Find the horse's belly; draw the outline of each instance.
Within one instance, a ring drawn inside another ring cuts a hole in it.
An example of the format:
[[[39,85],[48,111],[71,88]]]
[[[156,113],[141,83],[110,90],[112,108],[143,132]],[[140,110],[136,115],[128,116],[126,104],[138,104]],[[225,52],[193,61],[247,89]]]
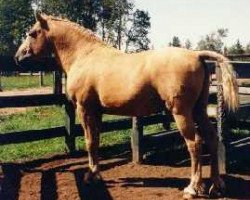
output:
[[[141,93],[136,95],[129,98],[123,98],[125,99],[117,98],[114,94],[114,96],[111,95],[108,99],[104,100],[101,104],[103,108],[104,113],[111,114],[123,115],[134,116],[143,116],[148,115],[159,112],[160,111],[164,109],[164,103],[159,97],[157,94],[145,92],[146,93]]]

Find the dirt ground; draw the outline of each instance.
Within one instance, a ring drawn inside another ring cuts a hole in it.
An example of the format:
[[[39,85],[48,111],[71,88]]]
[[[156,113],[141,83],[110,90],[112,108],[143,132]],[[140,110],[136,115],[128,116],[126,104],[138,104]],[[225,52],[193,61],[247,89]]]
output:
[[[95,185],[84,185],[83,178],[87,168],[87,159],[86,155],[76,155],[72,156],[62,155],[52,157],[38,160],[20,163],[2,163],[2,192],[0,196],[0,200],[10,200],[14,199],[27,200],[34,200],[38,199],[49,200],[79,200],[77,199],[86,200],[161,200],[182,199],[182,190],[188,184],[190,171],[188,162],[184,162],[180,165],[170,165],[163,160],[162,156],[155,155],[145,159],[145,164],[137,165],[130,162],[130,152],[125,154],[113,156],[110,158],[101,157],[101,168],[102,182]],[[227,191],[225,199],[250,199],[250,176],[238,171],[239,174],[229,174],[224,177],[227,187]],[[207,178],[209,173],[209,167],[205,166],[203,170],[206,184],[210,184]],[[205,196],[198,199],[209,198]]]

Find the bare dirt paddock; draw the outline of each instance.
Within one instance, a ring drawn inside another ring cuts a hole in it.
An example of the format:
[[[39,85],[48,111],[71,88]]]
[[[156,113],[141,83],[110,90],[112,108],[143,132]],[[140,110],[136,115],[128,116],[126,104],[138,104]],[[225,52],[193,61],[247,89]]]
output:
[[[84,185],[83,178],[87,168],[87,156],[81,154],[70,156],[63,155],[22,163],[6,163],[2,165],[2,192],[0,198],[2,200],[10,200],[14,199],[29,200],[43,199],[52,200],[60,199],[61,200],[75,200],[79,199],[84,200],[165,200],[172,199],[176,200],[182,198],[182,191],[189,181],[189,163],[187,162],[177,165],[172,165],[168,164],[179,155],[162,155],[154,154],[145,159],[145,164],[139,165],[130,163],[130,153],[126,153],[114,156],[108,158],[102,157],[101,162],[102,177],[103,181],[95,185]],[[227,193],[225,199],[250,199],[250,176],[245,172],[237,171],[237,173],[229,174],[224,177],[227,187]],[[208,166],[204,166],[204,177],[208,178],[209,170]],[[209,198],[205,196],[198,199]],[[205,183],[209,181],[205,178]]]

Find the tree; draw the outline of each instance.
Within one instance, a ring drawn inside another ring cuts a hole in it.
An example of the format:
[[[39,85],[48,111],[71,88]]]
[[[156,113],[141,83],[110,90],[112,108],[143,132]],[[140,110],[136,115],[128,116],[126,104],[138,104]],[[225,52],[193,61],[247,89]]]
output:
[[[249,54],[250,52],[250,43],[249,43],[246,45],[245,52]]]
[[[133,14],[132,24],[130,28],[127,32],[126,34],[127,38],[126,43],[126,51],[135,51],[137,52],[143,50],[148,50],[149,48],[150,41],[148,37],[149,29],[151,25],[150,20],[149,13],[142,10],[138,10],[138,8]],[[132,45],[132,46],[129,45],[133,44]]]
[[[64,0],[41,0],[36,4],[38,5],[38,9],[41,10],[47,14],[48,14],[65,17],[72,21],[76,22],[84,26],[85,27],[95,31],[96,30],[97,22],[97,17],[100,10],[100,1],[96,0],[81,0],[83,1],[75,0],[70,0],[72,1]]]
[[[179,37],[175,36],[172,38],[172,42],[169,43],[169,46],[177,47],[181,47],[181,43]]]
[[[235,44],[231,46],[228,50],[228,54],[243,54],[245,51],[243,45],[241,44],[239,39],[238,39]]]
[[[125,35],[126,29],[126,25],[129,20],[129,16],[132,15],[133,8],[134,6],[131,0],[80,0],[70,0],[72,1],[64,0],[36,0],[39,2],[36,3],[41,10],[48,14],[59,15],[63,16],[88,28],[100,34],[103,40],[120,49],[122,45]]]
[[[134,4],[129,0],[118,0],[113,2],[113,5],[110,18],[108,22],[106,27],[107,29],[107,36],[106,41],[119,49],[121,49],[124,41],[125,41],[126,33],[127,29],[126,28],[127,25],[130,20],[130,16],[133,16],[133,12]]]
[[[16,51],[17,47],[21,42],[24,36],[27,29],[30,25],[34,23],[34,19],[33,12],[31,5],[31,0],[22,0],[24,1],[16,0],[0,0],[0,53],[3,54],[7,54],[11,55]]]
[[[229,29],[218,29],[217,31],[213,32],[210,33],[200,40],[197,45],[197,49],[200,50],[210,50],[222,53],[224,44],[223,40],[226,36],[227,38],[228,30]]]
[[[148,34],[150,26],[150,18],[148,12],[138,10],[134,10],[134,5],[132,0],[101,0],[101,6],[98,25],[99,25],[99,32],[102,37],[103,41],[104,41],[119,49],[125,48],[125,51],[139,51],[143,49],[147,49],[150,42],[148,38]]]
[[[108,31],[107,31],[112,24],[113,23],[109,23],[112,19],[112,12],[115,1],[113,0],[103,0],[100,5],[100,9],[98,13],[98,21],[100,25],[99,31],[102,37],[102,40],[106,42],[107,34]]]
[[[101,34],[103,40],[120,49],[126,41],[130,40],[129,44],[133,44],[137,49],[148,49],[149,39],[147,38],[148,30],[150,26],[150,19],[147,12],[141,11],[134,11],[134,5],[131,0],[81,0],[83,1],[75,0],[25,0],[21,1],[17,0],[0,0],[0,53],[4,53],[13,54],[16,48],[21,41],[28,27],[34,23],[33,11],[32,7],[48,14],[65,17],[86,27]]]
[[[191,49],[192,48],[192,44],[190,40],[188,38],[185,42],[185,46],[183,46],[187,49]]]

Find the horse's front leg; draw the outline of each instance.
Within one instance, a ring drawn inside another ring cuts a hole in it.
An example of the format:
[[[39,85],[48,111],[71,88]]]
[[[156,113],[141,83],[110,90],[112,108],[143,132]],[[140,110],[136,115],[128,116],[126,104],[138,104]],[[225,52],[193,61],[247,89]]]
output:
[[[86,149],[88,153],[89,165],[89,169],[87,173],[85,174],[84,181],[86,183],[90,183],[98,181],[102,178],[101,177],[99,173],[99,162],[98,155],[99,141],[99,137],[101,121],[101,114],[98,114],[94,112],[87,111],[82,108],[82,106],[77,106],[77,111],[82,125],[84,130],[85,139]]]

